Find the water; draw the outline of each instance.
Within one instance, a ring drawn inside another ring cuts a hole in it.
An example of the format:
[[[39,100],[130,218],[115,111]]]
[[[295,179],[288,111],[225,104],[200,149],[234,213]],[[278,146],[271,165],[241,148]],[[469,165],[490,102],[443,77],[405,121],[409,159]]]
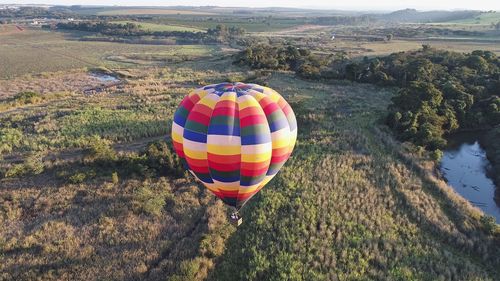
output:
[[[97,78],[100,82],[109,83],[113,83],[121,81],[116,77],[111,75],[110,75],[102,73],[97,73],[97,72],[95,73],[91,73],[90,75]]]
[[[445,151],[440,164],[440,168],[441,172],[448,182],[454,189],[458,193],[473,204],[479,208],[486,214],[495,217],[497,222],[500,222],[500,206],[495,203],[494,198],[495,186],[492,179],[488,177],[488,171],[490,164],[483,149],[480,144],[481,134],[475,133],[467,133],[453,136],[449,141],[449,145]]]

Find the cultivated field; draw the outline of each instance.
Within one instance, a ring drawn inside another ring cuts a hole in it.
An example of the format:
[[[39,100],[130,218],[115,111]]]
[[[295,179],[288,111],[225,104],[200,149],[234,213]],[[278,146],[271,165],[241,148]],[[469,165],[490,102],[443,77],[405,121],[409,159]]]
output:
[[[463,24],[478,25],[489,25],[498,23],[500,20],[500,12],[485,12],[487,13],[482,13],[478,16],[473,18],[468,18],[466,19],[449,21],[449,23]]]
[[[202,32],[203,30],[204,29],[200,29],[186,26],[172,25],[157,24],[148,22],[128,21],[117,21],[113,23],[118,23],[122,24],[131,23],[139,25],[143,30],[156,31],[178,31],[197,32]]]
[[[111,9],[104,11],[96,13],[102,15],[212,15],[213,13],[202,11],[185,10],[163,9],[150,8],[136,9],[137,8],[126,9],[120,8],[122,9]]]

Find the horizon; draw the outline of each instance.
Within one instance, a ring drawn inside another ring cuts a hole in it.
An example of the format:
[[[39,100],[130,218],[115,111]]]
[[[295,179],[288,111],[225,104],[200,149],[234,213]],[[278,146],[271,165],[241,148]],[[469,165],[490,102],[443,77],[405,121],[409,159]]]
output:
[[[86,6],[111,7],[115,6],[120,7],[149,7],[153,8],[172,7],[201,7],[236,8],[290,8],[316,10],[364,11],[394,11],[408,9],[415,9],[419,11],[456,11],[465,10],[488,11],[500,11],[500,2],[494,3],[484,0],[478,0],[473,3],[461,4],[461,6],[454,6],[453,1],[447,0],[443,0],[433,1],[425,0],[409,3],[401,3],[398,1],[386,0],[376,5],[368,4],[369,2],[365,0],[351,0],[349,5],[342,4],[338,5],[334,5],[322,0],[312,0],[309,5],[303,5],[303,1],[286,1],[282,0],[274,1],[272,5],[268,5],[268,1],[258,0],[254,1],[251,5],[241,5],[247,2],[222,0],[212,1],[198,0],[190,1],[184,0],[168,1],[169,3],[159,0],[140,1],[134,0],[117,1],[113,0],[90,0],[86,1],[76,0],[58,0],[54,1],[36,0],[22,1],[24,0],[12,0],[6,1],[0,0],[0,5],[24,5],[70,6],[77,5]]]

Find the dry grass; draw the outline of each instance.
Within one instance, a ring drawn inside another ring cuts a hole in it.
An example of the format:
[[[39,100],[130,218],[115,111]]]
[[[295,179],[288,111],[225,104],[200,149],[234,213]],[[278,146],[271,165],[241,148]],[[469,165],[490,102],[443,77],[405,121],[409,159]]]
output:
[[[250,74],[223,60],[206,60],[202,62],[185,62],[175,66],[136,70],[121,88],[109,89],[98,95],[86,96],[76,93],[47,103],[0,115],[0,128],[9,135],[1,169],[9,169],[18,164],[32,167],[21,177],[0,179],[0,279],[11,280],[107,280],[206,280],[481,280],[494,280],[498,273],[498,236],[486,233],[478,219],[479,213],[454,195],[445,185],[430,174],[423,159],[412,156],[388,135],[376,128],[393,93],[392,89],[342,82],[332,84],[304,81],[286,73],[274,73],[266,79],[270,86],[282,93],[293,106],[299,122],[299,139],[293,156],[274,180],[243,209],[244,223],[236,230],[227,223],[227,208],[193,179],[154,169],[155,163],[139,152],[144,137],[160,138],[166,134],[174,110],[188,90],[197,86],[236,77],[243,80]],[[36,152],[48,153],[42,160],[42,171],[37,169]],[[71,147],[90,148],[91,154],[85,155]],[[117,146],[122,147],[120,154],[113,151]],[[69,150],[71,158],[60,156]]]

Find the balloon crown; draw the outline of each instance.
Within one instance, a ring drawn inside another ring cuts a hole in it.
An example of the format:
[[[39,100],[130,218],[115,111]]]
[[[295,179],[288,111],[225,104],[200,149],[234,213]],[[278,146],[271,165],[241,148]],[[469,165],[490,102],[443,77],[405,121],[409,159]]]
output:
[[[249,90],[254,90],[262,93],[264,90],[262,87],[256,84],[250,84],[239,82],[224,82],[222,83],[210,85],[203,87],[203,90],[212,90],[212,93],[219,95],[219,96],[227,92],[236,92],[238,96],[249,94],[248,93]]]

